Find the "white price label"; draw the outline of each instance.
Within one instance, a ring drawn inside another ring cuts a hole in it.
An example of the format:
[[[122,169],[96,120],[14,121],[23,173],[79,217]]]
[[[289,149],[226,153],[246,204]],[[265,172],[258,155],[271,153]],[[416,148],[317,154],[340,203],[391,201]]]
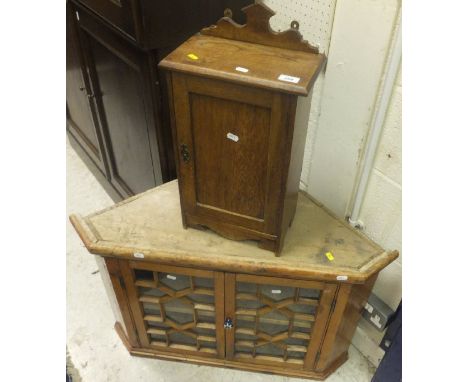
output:
[[[279,80],[283,81],[297,84],[300,80],[300,78],[284,74],[280,74],[282,75],[279,75],[278,80]]]
[[[249,72],[249,69],[242,67],[239,66],[235,68],[235,70],[240,72],[245,73]]]
[[[348,280],[348,276],[344,275],[340,275],[335,278],[339,281],[344,281]]]
[[[271,293],[274,294],[281,294],[282,292],[282,291],[278,289],[275,289],[271,290]]]
[[[168,274],[166,277],[171,280],[176,280],[177,278],[178,277]]]
[[[237,135],[230,133],[228,133],[227,136],[227,138],[235,142],[238,142],[239,141],[239,137]]]
[[[136,252],[132,255],[136,258],[143,258],[146,256],[142,253],[140,252]]]

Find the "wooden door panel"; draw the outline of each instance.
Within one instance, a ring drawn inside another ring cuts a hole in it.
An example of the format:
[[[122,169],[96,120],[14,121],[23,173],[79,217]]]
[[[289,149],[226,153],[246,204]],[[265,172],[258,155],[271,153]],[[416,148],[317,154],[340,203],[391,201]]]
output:
[[[224,324],[224,273],[199,270],[181,267],[167,266],[150,263],[131,261],[125,261],[121,266],[126,288],[127,288],[140,342],[144,348],[155,349],[170,352],[220,358],[224,358],[225,352],[223,322]]]
[[[103,172],[105,172],[104,160],[101,154],[100,143],[96,126],[93,104],[90,101],[89,96],[91,92],[86,76],[86,72],[77,31],[74,8],[67,2],[66,55],[66,89],[67,111],[67,118],[70,132],[73,136]]]
[[[283,365],[281,367],[311,370],[322,339],[336,289],[336,285],[319,282],[281,279],[270,277],[261,277],[246,275],[225,274],[226,306],[226,316],[232,319],[234,327],[226,332],[226,352],[227,358],[241,362],[253,363],[267,365]]]
[[[270,110],[262,107],[191,93],[190,97],[194,146],[194,151],[197,204],[208,208],[212,207],[234,213],[263,220],[264,216],[265,194],[267,183],[266,172],[269,140]]]
[[[174,113],[178,148],[181,194],[184,210],[194,217],[217,220],[269,235],[277,233],[277,219],[272,219],[280,209],[280,194],[283,171],[272,158],[276,158],[284,152],[287,139],[287,131],[283,130],[286,102],[284,97],[262,89],[255,89],[219,81],[172,73],[173,94],[179,95],[174,99]]]
[[[100,24],[90,15],[85,12],[81,12],[80,23],[87,49],[90,72],[94,93],[99,112],[100,121],[104,132],[106,150],[110,165],[111,181],[115,188],[124,196],[128,196],[143,192],[163,182],[156,139],[156,129],[153,111],[153,105],[150,93],[150,87],[146,55]]]
[[[143,86],[138,66],[133,65],[96,40],[90,38],[90,45],[93,55],[96,72],[99,83],[99,88],[108,131],[109,142],[111,147],[114,177],[116,181],[125,189],[127,194],[137,194],[155,186],[156,184],[153,172],[153,164],[151,160],[151,152],[148,133],[148,128],[145,116],[145,106],[142,98]]]

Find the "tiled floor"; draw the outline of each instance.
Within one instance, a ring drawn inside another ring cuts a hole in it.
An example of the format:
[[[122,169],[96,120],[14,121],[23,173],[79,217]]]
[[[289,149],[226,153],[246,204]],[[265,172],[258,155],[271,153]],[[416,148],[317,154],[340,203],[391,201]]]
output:
[[[118,382],[153,381],[162,382],[201,381],[205,382],[244,381],[294,382],[300,379],[211,367],[194,365],[134,357],[130,356],[113,329],[114,319],[102,282],[94,257],[88,253],[67,218],[67,347],[73,363],[78,370],[83,382]],[[111,205],[112,201],[67,142],[67,215],[71,213],[79,213],[84,215]],[[348,361],[326,380],[329,382],[365,382],[370,381],[374,370],[357,349],[351,346]]]

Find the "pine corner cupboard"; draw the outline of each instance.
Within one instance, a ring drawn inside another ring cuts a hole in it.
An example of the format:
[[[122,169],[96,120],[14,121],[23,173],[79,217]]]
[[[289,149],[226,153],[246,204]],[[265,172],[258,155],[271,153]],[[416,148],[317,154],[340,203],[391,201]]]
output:
[[[131,355],[300,377],[324,379],[346,361],[348,348],[362,311],[379,272],[399,255],[396,251],[387,252],[333,216],[320,205],[301,192],[298,197],[298,207],[295,220],[285,240],[282,256],[278,257],[257,247],[254,243],[228,240],[210,231],[185,230],[182,224],[177,181],[173,181],[126,200],[112,207],[85,217],[72,215],[70,219],[89,252],[95,254],[116,316],[115,328]]]
[[[259,3],[243,7],[247,20],[245,25],[236,24],[230,17],[229,11],[216,25],[206,28],[186,41],[161,61],[159,67],[165,70],[168,84],[174,146],[179,183],[184,227],[206,227],[228,238],[236,240],[256,240],[261,248],[280,254],[286,233],[295,215],[310,105],[309,93],[326,60],[325,56],[302,39],[297,22],[293,21],[289,30],[277,34],[270,29],[269,18],[275,13],[264,5]],[[307,115],[303,118],[295,118],[299,110]]]

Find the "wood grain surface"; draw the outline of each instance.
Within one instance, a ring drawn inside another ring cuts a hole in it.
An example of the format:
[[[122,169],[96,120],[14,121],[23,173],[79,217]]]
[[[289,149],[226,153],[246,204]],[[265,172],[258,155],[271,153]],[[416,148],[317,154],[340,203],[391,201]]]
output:
[[[250,86],[276,90],[297,95],[307,95],[327,58],[322,54],[303,52],[268,46],[201,35],[195,35],[166,57],[159,64],[160,68],[176,71],[201,75],[205,77],[221,79]],[[296,84],[282,81],[277,78],[282,74],[298,77],[300,81]],[[237,66],[248,69],[247,73],[236,70]],[[190,58],[188,54],[193,54],[198,58],[194,60]]]
[[[89,251],[95,254],[139,261],[133,253],[142,253],[145,261],[157,261],[163,263],[243,273],[264,274],[289,278],[297,278],[336,281],[338,275],[343,283],[363,283],[373,274],[379,271],[399,256],[397,251],[387,252],[344,222],[338,219],[303,193],[299,192],[298,205],[295,219],[286,237],[281,257],[276,257],[270,252],[258,248],[254,242],[239,242],[228,240],[208,230],[184,229],[182,225],[177,181],[172,181],[115,205],[109,208],[83,218],[75,215],[71,215],[71,220]],[[331,262],[326,255],[328,251],[334,256]]]

